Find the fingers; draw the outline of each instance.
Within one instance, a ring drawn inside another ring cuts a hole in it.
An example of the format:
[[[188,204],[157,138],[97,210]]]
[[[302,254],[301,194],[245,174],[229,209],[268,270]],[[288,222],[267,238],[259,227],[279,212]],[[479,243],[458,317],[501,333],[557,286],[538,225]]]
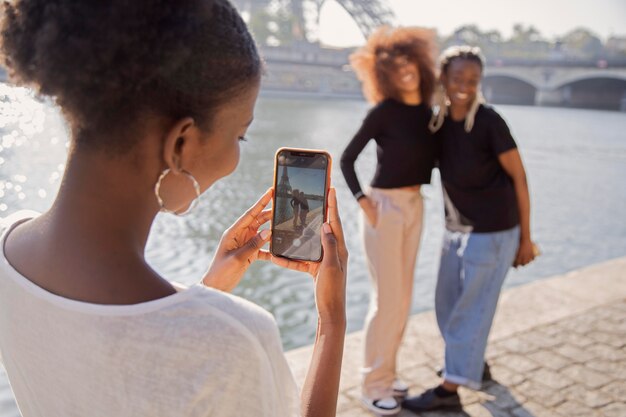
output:
[[[258,215],[253,223],[254,226],[258,226],[259,227],[271,220],[272,215],[272,211],[271,209],[269,210],[265,210],[263,211]]]
[[[272,256],[268,251],[262,250],[259,253],[258,259],[266,261],[270,261],[278,266],[292,270],[300,272],[310,272],[310,264],[306,262],[295,261],[285,258]]]
[[[523,250],[520,249],[516,255],[515,259],[513,263],[513,267],[517,267],[524,266],[530,263],[534,260],[535,256],[534,253]]]
[[[264,212],[264,208],[268,205],[272,198],[273,191],[270,187],[260,199],[237,220],[233,226],[233,228],[244,228],[248,227],[254,223],[256,226],[256,221],[259,215]],[[265,211],[271,213],[271,210]],[[257,220],[261,223],[261,219]]]
[[[253,257],[258,254],[260,250],[269,240],[271,236],[271,231],[266,229],[262,231],[254,236],[243,245],[240,248],[236,249],[234,255],[241,261],[247,260]]]
[[[253,220],[247,227],[247,228],[252,230],[256,233],[264,224],[271,220],[272,214],[272,210],[264,210],[256,217]],[[231,229],[236,231],[246,227],[239,225],[235,224]]]

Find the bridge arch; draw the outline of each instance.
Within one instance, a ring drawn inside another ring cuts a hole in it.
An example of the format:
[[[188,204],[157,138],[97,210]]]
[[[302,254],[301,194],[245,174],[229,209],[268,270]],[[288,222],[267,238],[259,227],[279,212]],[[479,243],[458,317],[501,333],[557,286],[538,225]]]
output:
[[[537,88],[533,83],[526,80],[521,77],[507,74],[493,74],[491,73],[484,76],[482,82],[482,90],[488,102],[500,104],[534,105],[535,99]]]
[[[618,74],[596,74],[591,75],[574,77],[560,84],[557,89],[561,95],[564,105],[571,107],[581,107],[614,110],[622,110],[626,109],[626,75]]]

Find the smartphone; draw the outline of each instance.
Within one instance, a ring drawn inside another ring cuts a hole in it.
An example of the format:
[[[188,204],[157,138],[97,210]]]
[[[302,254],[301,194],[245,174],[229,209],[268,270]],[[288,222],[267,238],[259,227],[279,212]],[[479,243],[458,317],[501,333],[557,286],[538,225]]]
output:
[[[321,243],[321,227],[327,217],[327,199],[330,185],[331,157],[328,152],[320,150],[289,148],[280,148],[276,153],[275,158],[273,187],[274,191],[272,209],[270,252],[275,256],[301,261],[321,262],[323,254]]]

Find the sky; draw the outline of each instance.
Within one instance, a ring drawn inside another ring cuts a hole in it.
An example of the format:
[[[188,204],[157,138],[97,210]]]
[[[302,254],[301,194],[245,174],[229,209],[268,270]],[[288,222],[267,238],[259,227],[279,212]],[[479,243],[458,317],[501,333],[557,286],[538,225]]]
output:
[[[400,25],[421,26],[435,28],[439,34],[447,35],[460,26],[466,24],[476,24],[482,30],[498,30],[506,37],[510,36],[514,23],[535,26],[544,37],[551,39],[580,26],[590,29],[604,41],[611,35],[626,36],[626,0],[429,0],[385,0],[394,11]],[[354,46],[363,44],[364,40],[356,25],[342,7],[334,0],[326,0],[321,10],[320,39],[325,45],[342,46]]]

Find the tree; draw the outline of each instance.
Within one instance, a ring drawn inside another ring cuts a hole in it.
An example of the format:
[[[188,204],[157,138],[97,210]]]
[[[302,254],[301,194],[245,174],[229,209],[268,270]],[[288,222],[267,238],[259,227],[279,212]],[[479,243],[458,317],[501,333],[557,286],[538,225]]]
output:
[[[580,27],[569,32],[561,39],[567,56],[583,59],[599,59],[604,53],[604,48],[601,40],[594,33],[587,29]]]
[[[294,16],[290,13],[282,8],[271,9],[270,7],[256,12],[250,16],[250,20],[248,24],[252,33],[260,44],[274,46],[290,44],[297,36],[294,32],[295,20]]]
[[[542,40],[540,33],[535,27],[531,25],[526,28],[523,25],[518,23],[513,26],[513,34],[511,38],[511,42],[523,45],[524,44],[530,44],[534,42],[537,42]]]

